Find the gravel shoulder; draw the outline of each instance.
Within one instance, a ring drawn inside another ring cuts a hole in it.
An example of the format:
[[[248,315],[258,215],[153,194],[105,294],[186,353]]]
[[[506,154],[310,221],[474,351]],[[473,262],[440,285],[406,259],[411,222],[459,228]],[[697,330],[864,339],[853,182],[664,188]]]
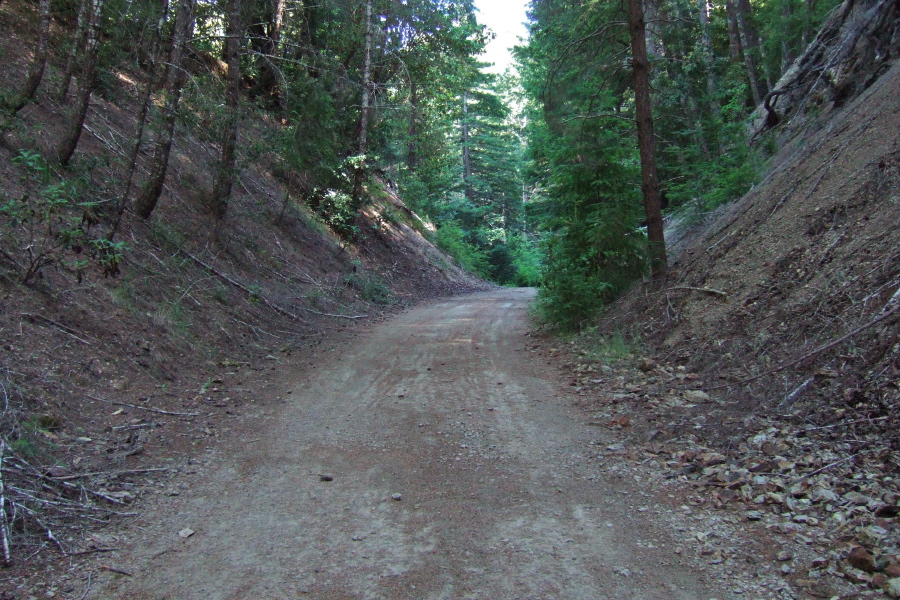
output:
[[[610,469],[606,447],[616,442],[611,434],[585,423],[557,369],[533,353],[526,310],[534,290],[500,289],[427,303],[361,333],[357,339],[312,364],[279,365],[271,401],[263,401],[186,475],[169,493],[148,500],[141,519],[124,534],[126,548],[115,563],[131,577],[104,570],[88,598],[494,598],[616,598],[703,599],[736,597],[733,583],[745,575],[737,566],[715,573],[700,569],[692,553],[680,553],[679,540],[690,533],[691,523],[677,495],[652,483],[635,468]]]

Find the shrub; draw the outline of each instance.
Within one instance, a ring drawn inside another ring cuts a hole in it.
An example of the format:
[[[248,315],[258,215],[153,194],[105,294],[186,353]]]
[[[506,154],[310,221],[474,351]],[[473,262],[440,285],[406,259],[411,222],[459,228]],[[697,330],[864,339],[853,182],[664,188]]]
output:
[[[122,242],[113,242],[102,237],[92,236],[90,229],[99,222],[95,213],[99,202],[80,199],[78,183],[73,181],[50,182],[51,172],[41,156],[33,152],[23,151],[12,161],[26,171],[25,182],[28,188],[39,188],[37,193],[25,192],[20,198],[0,199],[0,218],[4,222],[0,234],[1,252],[16,269],[22,282],[29,283],[47,266],[62,264],[74,271],[80,280],[87,265],[93,260],[106,276],[117,274],[127,246]]]
[[[647,241],[645,235],[636,229],[633,216],[613,204],[599,207],[598,218],[571,224],[549,241],[547,247],[546,269],[536,305],[538,319],[564,331],[576,330],[595,316],[601,308],[626,290],[647,271],[646,253]]]
[[[438,228],[435,237],[436,245],[453,258],[460,267],[481,277],[487,277],[491,274],[487,255],[467,241],[463,229],[456,223],[451,221],[443,224]]]

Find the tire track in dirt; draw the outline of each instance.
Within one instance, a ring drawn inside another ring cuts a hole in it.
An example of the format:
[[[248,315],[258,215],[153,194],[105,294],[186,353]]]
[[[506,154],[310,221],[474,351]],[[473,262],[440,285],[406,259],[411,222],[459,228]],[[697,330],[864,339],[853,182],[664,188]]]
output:
[[[583,424],[570,409],[558,374],[526,351],[527,309],[534,290],[501,289],[425,304],[361,334],[352,346],[320,363],[312,373],[282,374],[293,392],[275,415],[249,423],[223,446],[189,493],[162,498],[143,516],[141,533],[133,532],[125,564],[134,578],[111,577],[89,597],[151,599],[338,598],[443,598],[702,599],[730,597],[709,587],[668,549],[674,546],[666,526],[633,505],[642,490],[608,478],[590,463],[590,446],[603,434]],[[186,540],[176,534],[185,526],[197,532]],[[330,474],[334,481],[321,481],[318,474]]]

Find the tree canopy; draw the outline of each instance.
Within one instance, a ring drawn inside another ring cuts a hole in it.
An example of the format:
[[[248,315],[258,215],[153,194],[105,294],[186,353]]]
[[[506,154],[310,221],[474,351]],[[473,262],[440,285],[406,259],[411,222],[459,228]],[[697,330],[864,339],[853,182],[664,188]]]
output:
[[[201,133],[220,148],[217,173],[209,195],[218,223],[227,218],[229,197],[242,157],[261,150],[242,146],[241,128],[252,114],[279,124],[269,150],[277,156],[276,170],[338,235],[358,235],[354,217],[371,185],[395,187],[410,207],[435,224],[434,240],[465,267],[500,284],[541,285],[540,312],[547,321],[571,328],[585,322],[603,305],[648,273],[665,274],[665,252],[659,210],[704,212],[745,192],[755,180],[765,147],[749,145],[745,120],[756,107],[772,100],[776,82],[804,50],[838,0],[654,0],[607,1],[531,0],[528,16],[529,40],[515,50],[517,67],[503,76],[487,74],[478,58],[490,37],[471,0],[316,0],[63,0],[40,3],[39,37],[24,87],[3,97],[7,125],[43,86],[51,19],[64,23],[66,62],[56,96],[70,99],[68,123],[55,158],[63,166],[75,157],[90,97],[116,69],[141,73],[142,104],[121,194],[101,245],[111,245],[123,213],[151,219],[165,183],[174,128],[186,120],[210,124]],[[141,149],[153,156],[144,173],[136,168]]]

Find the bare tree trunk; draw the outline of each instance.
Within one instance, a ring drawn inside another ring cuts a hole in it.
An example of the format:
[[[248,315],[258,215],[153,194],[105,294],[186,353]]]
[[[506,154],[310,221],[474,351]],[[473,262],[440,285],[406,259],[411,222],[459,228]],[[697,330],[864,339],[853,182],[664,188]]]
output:
[[[366,26],[365,51],[363,77],[363,86],[361,102],[361,111],[359,149],[359,155],[365,155],[367,151],[367,141],[370,105],[371,79],[372,29],[372,12],[373,4],[372,0],[367,0],[366,7]]]
[[[801,48],[805,49],[809,44],[812,34],[812,20],[813,0],[804,0],[804,24],[801,39]]]
[[[754,48],[758,47],[758,42],[751,34],[750,28],[737,0],[725,0],[730,4],[732,4],[740,40],[748,82],[755,106],[760,106],[765,95],[765,92],[758,78],[756,63],[753,53]]]
[[[711,159],[710,147],[704,130],[701,124],[702,120],[701,113],[697,104],[693,96],[689,95],[681,95],[680,102],[683,113],[690,116],[696,126],[694,130],[691,134],[695,145],[699,147],[705,160]]]
[[[664,56],[664,47],[662,38],[658,33],[658,27],[655,23],[659,20],[660,0],[647,0],[645,7],[646,43],[649,57],[660,57]]]
[[[265,97],[272,107],[282,108],[284,103],[283,90],[281,84],[284,78],[277,63],[281,41],[281,36],[284,29],[284,15],[286,7],[286,0],[262,0],[263,10],[248,27],[251,51],[259,62],[259,77],[254,88],[257,93]],[[306,8],[301,6],[301,13]]]
[[[81,71],[79,75],[79,92],[75,106],[74,117],[67,126],[58,150],[59,163],[64,167],[68,164],[77,147],[89,106],[91,94],[96,84],[96,67],[99,37],[100,21],[103,4],[103,0],[91,0],[91,5]]]
[[[160,15],[153,32],[149,51],[147,55],[150,63],[147,75],[147,81],[141,105],[141,112],[138,119],[129,157],[129,167],[126,185],[117,205],[115,218],[105,238],[111,242],[116,234],[126,207],[132,189],[137,168],[137,161],[143,139],[143,135],[152,102],[152,95],[157,86],[160,71],[159,67],[160,51],[162,32],[168,13],[168,0],[161,0]]]
[[[39,11],[40,19],[38,37],[34,58],[27,77],[21,96],[13,107],[13,112],[18,112],[33,98],[41,82],[47,61],[47,52],[50,24],[50,0],[39,0]]]
[[[79,50],[83,45],[84,36],[87,30],[87,14],[90,0],[80,0],[77,16],[77,23],[76,28],[69,51],[66,65],[63,72],[61,84],[57,99],[60,103],[64,103],[67,95],[77,60]]]
[[[272,107],[283,108],[284,102],[282,84],[283,76],[277,62],[283,29],[286,0],[261,0],[264,8],[257,21],[249,26],[251,46],[252,51],[259,61],[259,76],[254,88],[256,92],[267,99],[267,103]]]
[[[408,137],[408,144],[407,165],[410,171],[415,171],[418,165],[417,144],[419,109],[418,89],[415,81],[411,81],[410,103],[411,107]]]
[[[728,30],[730,57],[733,63],[740,63],[742,59],[743,49],[740,38],[737,20],[736,8],[733,1],[727,0],[725,4]]]
[[[271,94],[276,105],[282,107],[284,100],[284,92],[281,88],[280,84],[283,77],[280,69],[273,60],[278,54],[281,41],[285,7],[285,0],[273,0],[272,18],[269,25],[266,45],[264,52],[266,60],[263,66],[263,79],[267,81]]]
[[[223,133],[219,171],[213,190],[213,201],[216,223],[215,237],[218,238],[219,227],[227,212],[235,173],[235,162],[239,114],[240,86],[241,79],[240,64],[240,43],[242,30],[241,17],[241,0],[228,0],[228,20],[226,28],[225,53],[228,67],[228,77],[226,91],[226,122]]]
[[[628,0],[628,20],[632,51],[632,62],[635,97],[635,112],[641,165],[643,201],[646,214],[651,263],[651,274],[655,280],[664,280],[667,270],[667,261],[661,210],[660,188],[655,160],[653,125],[650,98],[650,73],[646,45],[644,15],[641,0]]]
[[[714,116],[718,118],[720,114],[720,106],[716,96],[717,86],[714,69],[713,52],[710,31],[710,9],[708,0],[698,0],[699,17],[701,33],[701,46],[706,74],[706,83],[708,100],[710,108]]]
[[[187,43],[193,32],[194,16],[196,0],[181,0],[175,20],[172,44],[164,91],[165,98],[164,111],[151,165],[149,177],[141,194],[135,201],[135,214],[144,219],[149,218],[155,208],[163,189],[173,139],[175,122],[184,80],[184,74],[181,66]]]
[[[358,155],[364,163],[367,150],[370,105],[371,79],[372,29],[372,18],[373,0],[366,0],[366,29],[362,95],[361,107],[359,147]],[[362,192],[362,187],[365,171],[365,164],[358,164],[356,168],[355,181],[353,195],[356,201],[360,200]]]
[[[764,52],[760,42],[758,34],[752,20],[752,7],[749,0],[733,0],[735,3],[738,28],[744,53],[744,59],[751,85],[755,89],[754,96],[764,97],[772,85],[771,77],[763,59],[763,72],[765,80],[765,85],[759,81],[759,67],[756,56],[757,54],[764,59]]]
[[[465,192],[465,196],[470,200],[474,200],[474,191],[471,181],[472,174],[471,157],[469,143],[468,103],[468,93],[464,91],[463,96],[462,145],[463,173]]]

